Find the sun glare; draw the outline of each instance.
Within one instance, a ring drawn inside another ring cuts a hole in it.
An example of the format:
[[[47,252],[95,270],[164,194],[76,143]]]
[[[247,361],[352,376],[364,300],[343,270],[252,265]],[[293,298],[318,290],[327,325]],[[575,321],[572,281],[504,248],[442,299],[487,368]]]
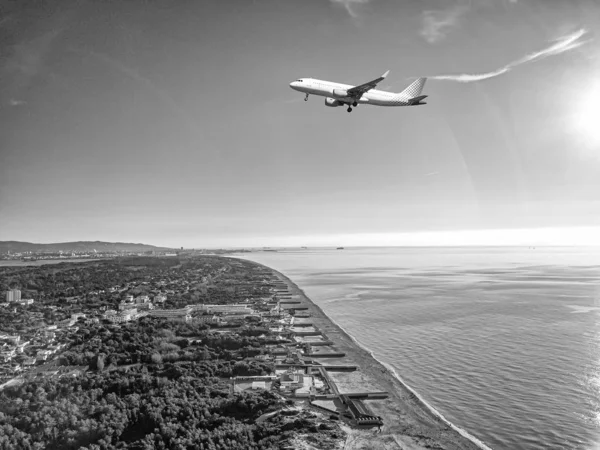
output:
[[[581,90],[581,100],[577,105],[573,120],[573,124],[576,132],[580,134],[583,140],[593,145],[600,144],[600,81],[596,81],[590,88]]]

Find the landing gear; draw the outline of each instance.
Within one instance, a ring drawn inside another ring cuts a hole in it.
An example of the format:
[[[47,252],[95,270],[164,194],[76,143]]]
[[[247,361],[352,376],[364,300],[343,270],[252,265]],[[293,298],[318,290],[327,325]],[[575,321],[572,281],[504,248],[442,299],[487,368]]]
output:
[[[304,101],[307,101],[309,96],[309,95],[307,92],[306,95],[304,99]]]
[[[357,102],[356,101],[352,103],[352,106],[357,107]]]
[[[350,112],[348,113],[352,112],[352,107],[349,106],[347,109],[347,112]]]

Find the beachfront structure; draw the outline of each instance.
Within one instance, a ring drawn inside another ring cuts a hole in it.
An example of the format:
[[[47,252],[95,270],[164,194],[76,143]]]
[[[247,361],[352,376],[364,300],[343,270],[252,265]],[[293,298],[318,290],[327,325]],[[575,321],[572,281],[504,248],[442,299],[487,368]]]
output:
[[[375,416],[363,402],[359,400],[354,400],[345,395],[340,395],[340,399],[347,408],[351,415],[356,425],[375,425],[379,426],[383,425],[383,419],[379,416]]]
[[[279,375],[281,388],[283,390],[293,391],[295,396],[300,397],[307,397],[316,395],[316,390],[313,376],[291,369]]]
[[[12,289],[6,292],[6,301],[10,303],[13,302],[17,302],[21,300],[21,291],[17,289]]]

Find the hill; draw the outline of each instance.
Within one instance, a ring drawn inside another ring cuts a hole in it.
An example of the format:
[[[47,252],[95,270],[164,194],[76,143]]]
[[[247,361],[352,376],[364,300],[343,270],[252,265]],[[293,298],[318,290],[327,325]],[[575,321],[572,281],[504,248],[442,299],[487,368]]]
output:
[[[40,253],[44,252],[53,253],[62,251],[63,252],[95,252],[133,252],[162,251],[173,250],[168,248],[149,245],[138,243],[131,243],[92,241],[85,241],[43,244],[15,241],[0,241],[0,254],[10,253],[22,253],[29,252]]]

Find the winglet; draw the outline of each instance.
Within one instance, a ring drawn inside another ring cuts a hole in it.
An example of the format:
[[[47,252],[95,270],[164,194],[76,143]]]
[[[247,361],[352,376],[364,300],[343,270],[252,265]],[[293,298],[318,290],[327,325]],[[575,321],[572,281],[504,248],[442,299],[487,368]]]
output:
[[[389,73],[390,72],[389,70],[385,72],[381,77],[381,78],[385,79]]]

